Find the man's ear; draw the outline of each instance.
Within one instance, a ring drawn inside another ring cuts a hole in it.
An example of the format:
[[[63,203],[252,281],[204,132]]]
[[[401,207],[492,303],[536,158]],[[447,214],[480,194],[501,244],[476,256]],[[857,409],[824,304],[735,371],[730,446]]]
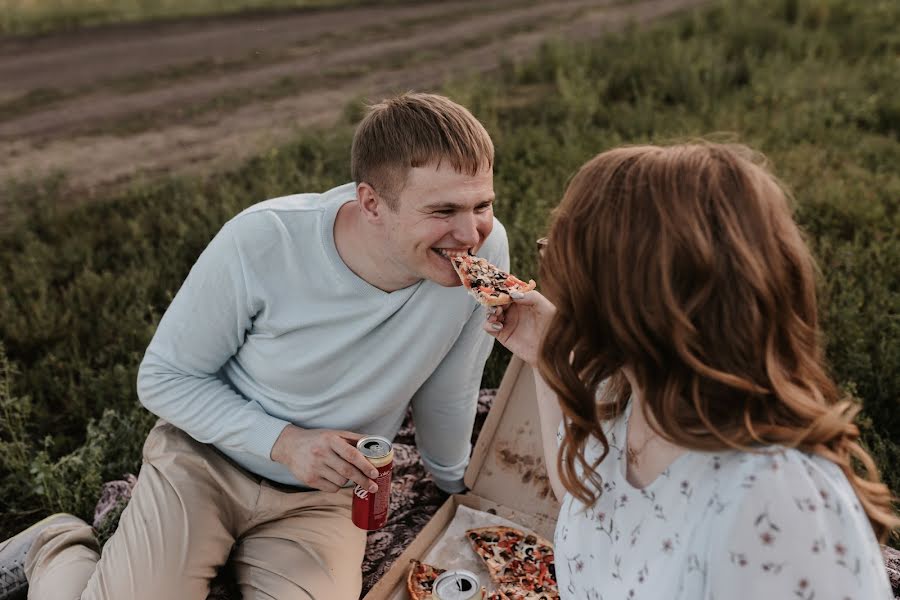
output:
[[[360,209],[362,213],[368,221],[373,222],[379,221],[382,213],[387,207],[377,194],[372,186],[365,182],[357,184],[357,197]]]

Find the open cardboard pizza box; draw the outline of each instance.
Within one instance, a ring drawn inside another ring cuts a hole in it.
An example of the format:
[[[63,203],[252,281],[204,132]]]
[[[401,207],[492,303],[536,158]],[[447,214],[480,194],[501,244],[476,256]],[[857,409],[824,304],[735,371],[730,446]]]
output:
[[[363,600],[407,600],[406,579],[410,560],[424,558],[452,521],[459,506],[492,513],[510,520],[552,541],[559,505],[551,490],[544,465],[539,417],[532,369],[519,358],[513,357],[506,371],[502,382],[475,446],[464,480],[469,492],[451,496]],[[460,552],[472,551],[464,538],[459,539]]]

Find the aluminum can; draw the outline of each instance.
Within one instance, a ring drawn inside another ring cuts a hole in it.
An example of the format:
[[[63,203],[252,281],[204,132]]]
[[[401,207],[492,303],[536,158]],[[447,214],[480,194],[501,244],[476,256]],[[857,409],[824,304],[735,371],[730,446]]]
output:
[[[365,436],[357,442],[357,448],[379,472],[375,482],[378,486],[378,491],[373,494],[359,485],[355,487],[352,502],[352,519],[354,524],[361,529],[372,531],[379,529],[385,525],[388,516],[390,500],[392,471],[393,467],[393,450],[391,442],[384,437],[376,436]]]
[[[445,572],[436,578],[432,590],[433,600],[481,600],[484,596],[484,591],[477,576],[468,570],[451,570]]]

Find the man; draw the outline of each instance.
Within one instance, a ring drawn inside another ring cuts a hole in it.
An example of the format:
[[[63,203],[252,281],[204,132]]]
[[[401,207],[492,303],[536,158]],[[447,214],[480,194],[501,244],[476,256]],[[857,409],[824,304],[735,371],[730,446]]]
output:
[[[350,521],[352,485],[374,490],[376,472],[354,445],[364,433],[394,437],[411,403],[419,450],[437,485],[448,493],[461,491],[481,374],[493,340],[482,331],[483,314],[463,290],[446,254],[475,251],[506,270],[509,260],[506,233],[493,216],[493,146],[487,132],[466,109],[441,96],[409,93],[375,105],[355,131],[350,168],[355,182],[322,193],[288,196],[253,205],[226,224],[201,255],[163,317],[141,365],[137,385],[140,402],[161,418],[143,446],[143,465],[131,501],[100,557],[90,526],[71,516],[54,517],[8,541],[0,550],[0,570],[23,559],[32,599],[204,599],[217,567],[231,559],[243,598],[354,600],[359,596],[366,535]]]

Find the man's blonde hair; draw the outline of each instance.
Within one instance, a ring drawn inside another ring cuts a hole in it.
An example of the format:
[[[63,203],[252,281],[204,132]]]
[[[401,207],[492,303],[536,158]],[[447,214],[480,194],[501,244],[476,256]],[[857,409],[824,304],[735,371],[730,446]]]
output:
[[[467,109],[443,96],[432,94],[408,92],[373,105],[358,126],[353,139],[351,155],[351,174],[356,183],[368,183],[384,200],[392,210],[396,209],[396,204],[411,168],[429,165],[438,166],[445,160],[459,173],[473,175],[493,167],[494,149],[489,135],[483,126]]]

